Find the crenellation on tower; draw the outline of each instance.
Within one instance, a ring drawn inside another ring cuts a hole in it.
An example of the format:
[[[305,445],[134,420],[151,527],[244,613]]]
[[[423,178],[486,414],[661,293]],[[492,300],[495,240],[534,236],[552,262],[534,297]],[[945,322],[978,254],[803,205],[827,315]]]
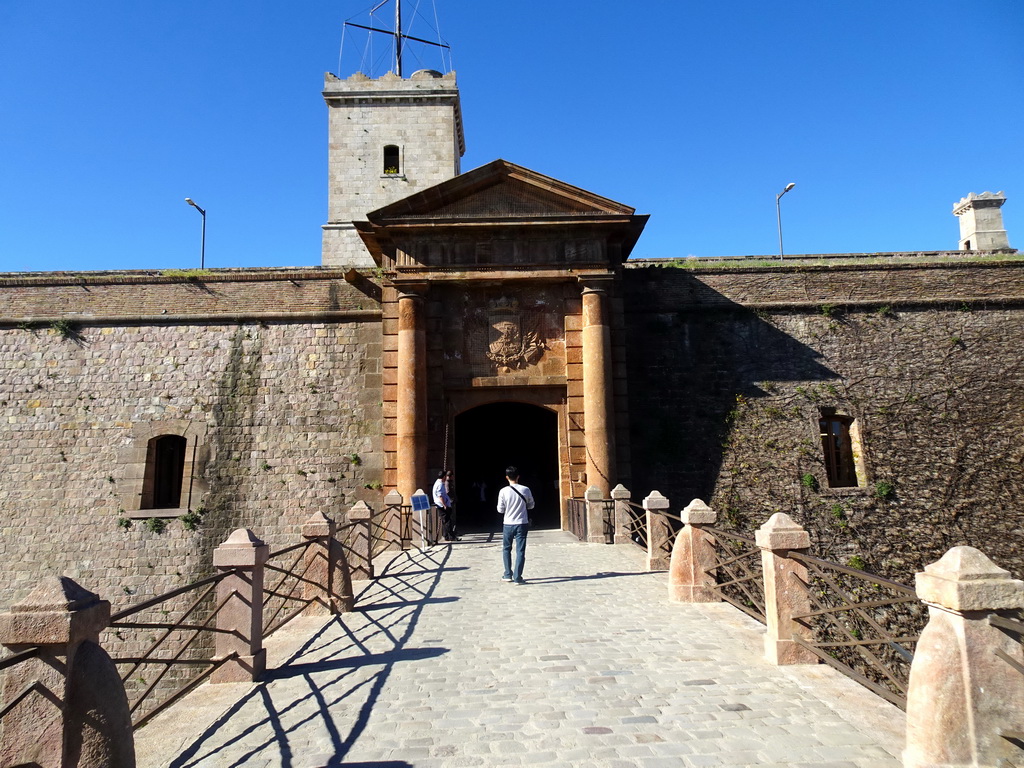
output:
[[[960,230],[959,249],[963,251],[1007,251],[1014,250],[1009,246],[1007,233],[1004,229],[1001,208],[1007,199],[1002,191],[993,193],[987,191],[980,194],[971,193],[954,205],[952,213],[959,218]]]
[[[345,80],[326,73],[323,96],[329,108],[328,219],[323,228],[322,264],[326,266],[374,266],[352,224],[366,219],[365,214],[458,175],[465,147],[460,98],[455,72],[445,74],[424,68],[405,79],[391,72],[375,79],[358,72]]]

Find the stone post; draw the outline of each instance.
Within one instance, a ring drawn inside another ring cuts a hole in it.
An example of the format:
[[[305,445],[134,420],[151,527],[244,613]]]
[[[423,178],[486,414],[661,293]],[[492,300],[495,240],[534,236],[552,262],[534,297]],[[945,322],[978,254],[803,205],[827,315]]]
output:
[[[673,546],[669,569],[669,600],[677,602],[716,602],[720,599],[713,590],[715,583],[715,538],[703,530],[703,526],[716,523],[716,512],[699,499],[695,499],[680,513],[684,526],[677,535]]]
[[[608,281],[589,279],[583,288],[582,333],[582,360],[584,403],[584,426],[587,466],[587,486],[598,488],[603,498],[608,498],[615,455],[614,436],[614,420],[612,416],[612,374],[611,341],[606,292],[603,284]]]
[[[667,518],[658,512],[663,512],[669,508],[670,504],[669,500],[658,491],[654,490],[643,500],[643,506],[646,512],[645,521],[647,532],[647,569],[651,571],[668,569],[669,562],[668,544],[671,538],[672,529]]]
[[[407,549],[409,540],[405,537],[405,532],[412,530],[405,525],[412,521],[406,520],[406,514],[403,510],[403,497],[397,490],[393,490],[384,496],[383,502],[385,506],[384,523],[389,533],[388,549]]]
[[[410,288],[399,294],[398,304],[397,375],[396,451],[398,490],[405,499],[411,497],[420,482],[426,477],[427,446],[426,441],[426,333],[423,297]]]
[[[631,499],[631,492],[621,484],[617,484],[611,491],[611,497],[614,501],[615,514],[614,535],[614,544],[630,544],[630,533],[632,517],[629,503]]]
[[[998,652],[1024,666],[1024,654],[1018,641],[989,623],[989,616],[1005,616],[1024,607],[1024,583],[994,564],[988,557],[973,547],[957,546],[915,576],[917,596],[929,606],[929,621],[917,643],[911,668],[907,704],[907,741],[903,756],[905,768],[992,768],[1017,762],[1021,750],[1000,736],[1002,731],[1024,731],[1024,678]]]
[[[587,508],[587,541],[593,543],[610,543],[605,516],[604,494],[597,486],[590,486],[584,494]]]
[[[810,609],[806,585],[808,577],[806,567],[787,556],[790,551],[806,552],[810,547],[809,533],[784,513],[775,513],[755,534],[756,545],[761,548],[765,598],[767,632],[765,638],[765,656],[772,664],[785,665],[817,662],[817,657],[792,639],[794,635],[810,638],[810,630],[794,621],[792,616],[808,613]]]
[[[352,529],[349,550],[351,554],[350,563],[350,575],[354,581],[374,579],[372,540],[372,509],[363,501],[359,501],[349,510],[348,517],[349,522],[355,524]]]
[[[214,660],[222,659],[234,652],[237,656],[222,665],[211,674],[212,683],[256,681],[266,668],[266,652],[262,645],[264,563],[268,560],[269,548],[249,530],[240,528],[234,531],[214,552],[213,564],[220,571],[234,571],[217,584],[217,605],[224,603],[217,616],[217,628],[224,631],[216,633]]]
[[[17,766],[99,768],[134,768],[135,761],[132,725],[127,696],[113,661],[99,645],[99,635],[110,621],[110,604],[66,577],[45,577],[26,599],[0,616],[0,642],[14,654],[38,646],[38,656],[6,669],[3,675],[3,704],[27,690],[27,695],[3,717],[0,765]]]
[[[304,573],[303,598],[311,602],[307,612],[313,615],[332,615],[353,610],[354,598],[351,580],[342,544],[337,540],[335,523],[320,512],[316,512],[302,526],[302,536],[311,542],[304,555]]]

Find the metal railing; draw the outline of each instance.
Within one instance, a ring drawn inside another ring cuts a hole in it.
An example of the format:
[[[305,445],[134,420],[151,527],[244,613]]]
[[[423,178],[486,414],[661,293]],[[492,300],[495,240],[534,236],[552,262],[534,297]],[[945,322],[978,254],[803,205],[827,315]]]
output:
[[[216,586],[234,572],[228,570],[160,595],[112,615],[106,633],[114,637],[104,643],[118,669],[128,697],[133,727],[138,729],[151,718],[194,688],[235,655],[212,660],[213,633],[227,631],[216,628],[216,617],[234,594],[215,600]],[[145,648],[139,655],[118,655],[118,648],[134,647]],[[170,619],[176,599],[187,595],[192,599],[177,608],[177,617]]]
[[[711,535],[716,542],[714,567],[707,571],[716,581],[713,591],[725,601],[762,623],[766,623],[765,593],[760,549],[753,538],[701,525],[701,530]]]
[[[587,503],[585,499],[579,498],[568,498],[567,504],[569,531],[581,541],[586,541],[587,537]]]
[[[641,505],[628,500],[627,505],[628,517],[626,521],[624,533],[628,540],[647,551],[649,538],[647,527],[647,510]]]
[[[312,565],[312,559],[306,556],[312,546],[323,546],[327,544],[326,537],[310,539],[276,551],[270,554],[264,566],[263,611],[262,637],[266,638],[302,613],[309,605],[315,601],[315,597],[306,597],[305,585],[310,585],[316,590],[320,585],[306,578],[306,573]],[[277,577],[272,587],[267,585],[273,575]]]
[[[905,709],[913,650],[927,621],[927,611],[913,588],[863,571],[790,550],[788,557],[807,567],[808,581],[802,586],[807,590],[811,611],[792,618],[813,632],[813,641],[794,635],[793,640],[822,660],[899,707]]]

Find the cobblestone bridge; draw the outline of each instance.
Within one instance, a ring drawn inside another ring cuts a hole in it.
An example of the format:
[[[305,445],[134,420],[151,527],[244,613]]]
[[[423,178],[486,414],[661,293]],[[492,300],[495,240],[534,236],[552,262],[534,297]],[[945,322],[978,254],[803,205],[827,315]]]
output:
[[[530,534],[524,586],[501,582],[500,541],[488,534],[465,536],[461,543],[398,554],[358,596],[358,609],[339,618],[302,618],[267,642],[272,669],[261,683],[204,686],[136,733],[139,767],[227,766],[310,768],[325,766],[373,766],[380,768],[455,766],[789,766],[805,768],[883,768],[900,766],[904,714],[825,666],[774,667],[763,660],[763,627],[727,604],[685,604],[668,602],[666,573],[645,573],[639,550],[577,542],[570,534],[551,531]]]

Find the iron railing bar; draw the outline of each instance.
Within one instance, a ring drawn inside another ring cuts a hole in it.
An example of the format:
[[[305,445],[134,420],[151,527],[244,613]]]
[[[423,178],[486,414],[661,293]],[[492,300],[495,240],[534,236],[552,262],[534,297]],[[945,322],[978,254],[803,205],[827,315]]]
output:
[[[749,590],[741,584],[738,584],[739,588],[743,595],[757,610],[762,623],[766,623],[766,610],[763,599],[759,599],[760,595]],[[720,588],[727,585],[715,584],[712,589],[720,594],[723,598],[730,602],[738,601],[738,598],[729,596]]]
[[[905,694],[906,690],[906,684],[895,676],[881,660],[865,647],[858,647],[857,650],[861,657],[866,659],[874,668],[885,676]],[[859,639],[853,633],[846,625],[839,621],[830,613],[823,613],[822,617],[843,634],[855,640]],[[811,602],[818,608],[821,604],[810,589],[804,585]],[[806,626],[813,630],[813,626],[804,622],[798,622]],[[848,665],[844,665],[850,672],[854,672]],[[880,635],[885,635],[884,630],[879,630]]]
[[[287,576],[293,576],[296,581],[303,584],[307,584],[315,586],[321,586],[319,583],[302,575],[297,575],[293,572],[287,572],[281,571]],[[268,589],[263,591],[266,593],[275,594],[280,595],[280,594],[273,590]],[[309,564],[302,570],[304,572],[309,570]],[[280,588],[280,583],[276,586]]]
[[[764,615],[760,615],[753,609],[741,603],[731,596],[717,590],[712,587],[712,591],[716,592],[722,599],[753,618],[763,624],[767,623]]]
[[[271,553],[268,556],[268,561],[293,551],[297,549],[309,546],[312,542],[322,540],[328,538],[325,536],[320,536],[318,537],[312,537],[297,543]]]
[[[125,622],[117,624],[115,629],[123,629],[127,628],[136,629],[175,629],[217,632],[222,633],[232,634],[233,630],[214,627],[208,627],[201,624],[156,623],[132,622]]]
[[[152,657],[121,657],[111,660],[116,664],[136,663],[139,666],[150,664],[162,665],[166,667],[179,665],[184,666],[199,666],[213,663],[211,659],[185,659]]]
[[[183,620],[187,618],[215,588],[217,584],[210,584],[204,592],[178,619]],[[143,654],[144,657],[149,656],[155,649],[161,645],[171,633],[174,629],[166,629],[163,633]],[[207,620],[217,613],[220,609],[235,592],[233,591],[227,594],[222,601]],[[133,674],[137,667],[129,671],[121,680],[125,680]]]
[[[216,584],[228,576],[236,573],[241,569],[235,568],[205,578],[193,583],[167,592],[114,614],[109,618],[111,626],[117,621],[192,590],[211,584]]]
[[[295,596],[285,597],[284,595],[277,593],[276,589],[270,593],[274,596],[281,597],[282,601],[273,614],[264,618],[263,627],[267,627],[271,625],[277,617],[286,606],[288,600],[303,600],[302,596]],[[312,566],[312,562],[307,562],[301,574],[295,577],[300,581],[308,581],[303,578],[307,570]],[[264,608],[268,605],[271,599],[269,596],[264,602]],[[283,578],[276,587],[280,587],[284,580]]]
[[[734,578],[728,581],[720,582],[716,583],[720,587],[725,587],[742,584],[754,581],[757,577],[756,575],[746,574],[738,578]],[[730,573],[727,575],[731,576],[734,574]]]
[[[701,530],[709,533],[717,539],[729,539],[742,542],[753,546],[758,549],[755,539],[744,535],[707,526],[701,526]]]
[[[747,552],[739,558],[730,560],[725,565],[719,561],[715,565],[723,569],[727,577],[731,577],[733,581],[719,586],[728,586],[734,583],[741,590],[748,600],[756,605],[763,613],[765,609],[763,592],[752,591],[743,585],[748,582],[752,584],[760,582],[761,575],[746,566],[740,559],[753,554],[752,552]],[[735,570],[728,566],[735,563],[742,569],[743,577],[737,580]],[[716,578],[710,571],[705,571],[710,577]]]
[[[995,649],[995,655],[1006,662],[1018,672],[1024,675],[1024,665],[1023,665],[1001,649]]]
[[[920,639],[916,637],[896,637],[894,638],[870,638],[853,641],[821,642],[815,642],[816,647],[822,648],[839,647],[850,647],[862,645],[890,645],[902,643],[915,643]]]
[[[792,638],[794,642],[803,647],[831,666],[901,709],[906,710],[906,697],[895,694],[891,691],[858,673],[829,655],[821,651],[795,634]]]
[[[815,611],[805,614],[795,615],[791,618],[795,619],[812,617],[827,612],[837,612],[851,610],[857,608],[866,608],[881,607],[891,605],[911,603],[917,603],[920,601],[916,598],[905,597],[892,600],[880,600],[859,602],[859,603],[836,606],[828,611]]]
[[[845,600],[846,604],[855,604],[855,600],[827,574],[818,565],[810,564],[817,576],[823,580],[839,595]],[[866,612],[858,608],[853,608],[854,612],[858,615],[872,627],[880,638],[889,636],[888,632]],[[810,593],[809,585],[804,584],[804,588]],[[866,649],[863,653],[869,653]]]
[[[892,589],[917,598],[916,590],[909,586],[857,569],[821,559],[791,550],[786,554],[790,558],[806,565],[827,568],[862,580],[880,586]]]
[[[211,661],[213,666],[199,675],[154,708],[133,724],[133,730],[137,730],[158,714],[199,685],[222,665],[238,656],[237,651],[233,651],[221,659]]]
[[[745,559],[759,553],[749,551],[743,552],[737,555],[731,550],[729,548],[725,547],[727,553],[732,556],[725,559],[718,559],[716,556],[716,566],[720,567],[724,567],[740,562]],[[749,571],[748,572],[753,573],[753,571]]]
[[[42,649],[37,645],[24,651],[22,651],[0,659],[0,670],[2,670],[39,655]]]
[[[1018,621],[995,615],[990,615],[987,622],[991,625],[1004,630],[1008,630],[1010,633],[1018,635],[1020,639],[1024,639],[1024,622]]]
[[[274,567],[275,571],[283,574],[274,586],[264,589],[263,594],[274,594],[295,570],[304,558],[304,553],[301,553],[294,561],[287,570],[284,570]],[[267,606],[270,598],[268,597],[263,600],[264,610]]]

